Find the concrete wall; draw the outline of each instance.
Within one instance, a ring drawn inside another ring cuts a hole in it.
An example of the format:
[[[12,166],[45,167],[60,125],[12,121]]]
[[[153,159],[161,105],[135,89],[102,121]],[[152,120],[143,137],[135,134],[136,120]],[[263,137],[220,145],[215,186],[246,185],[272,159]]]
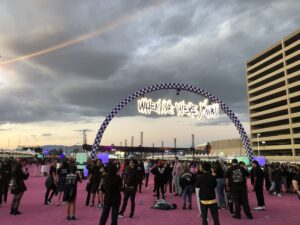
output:
[[[240,138],[236,138],[234,139],[230,139],[214,141],[210,142],[212,147],[211,154],[218,154],[222,153],[225,155],[223,156],[230,155],[242,156],[246,155],[245,152],[242,142]]]

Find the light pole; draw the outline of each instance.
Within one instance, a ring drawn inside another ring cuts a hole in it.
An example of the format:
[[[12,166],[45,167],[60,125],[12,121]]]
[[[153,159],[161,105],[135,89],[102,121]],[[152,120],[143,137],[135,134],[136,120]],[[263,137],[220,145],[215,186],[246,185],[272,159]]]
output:
[[[257,134],[257,142],[258,152],[258,156],[260,156],[259,142],[259,138],[261,135],[262,134]]]
[[[264,141],[262,141],[263,149],[265,152],[265,146],[266,142]]]

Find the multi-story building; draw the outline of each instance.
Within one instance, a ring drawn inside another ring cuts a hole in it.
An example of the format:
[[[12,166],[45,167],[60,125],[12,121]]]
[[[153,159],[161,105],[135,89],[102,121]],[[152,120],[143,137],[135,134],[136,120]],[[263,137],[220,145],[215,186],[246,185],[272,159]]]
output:
[[[300,155],[300,28],[298,30],[279,41],[267,49],[261,52],[249,60],[246,65],[248,94],[248,98],[250,117],[251,144],[255,153],[263,155]]]

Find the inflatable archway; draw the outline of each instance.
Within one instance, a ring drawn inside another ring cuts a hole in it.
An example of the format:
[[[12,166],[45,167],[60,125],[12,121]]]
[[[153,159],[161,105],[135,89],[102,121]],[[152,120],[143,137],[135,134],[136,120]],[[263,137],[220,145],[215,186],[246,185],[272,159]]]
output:
[[[146,87],[142,89],[137,91],[129,96],[123,99],[108,115],[105,119],[100,128],[97,134],[92,147],[92,158],[95,159],[96,157],[96,152],[99,147],[101,140],[106,129],[110,122],[118,112],[122,110],[124,106],[125,106],[129,103],[137,98],[146,94],[154,91],[167,89],[168,90],[173,89],[186,91],[200,95],[208,99],[213,103],[218,103],[223,112],[226,113],[234,125],[237,129],[242,139],[243,144],[246,151],[246,154],[250,161],[251,162],[253,158],[253,154],[250,143],[249,139],[241,123],[237,117],[230,108],[226,105],[219,99],[210,93],[200,88],[191,85],[178,83],[161,83],[163,84],[158,84]]]

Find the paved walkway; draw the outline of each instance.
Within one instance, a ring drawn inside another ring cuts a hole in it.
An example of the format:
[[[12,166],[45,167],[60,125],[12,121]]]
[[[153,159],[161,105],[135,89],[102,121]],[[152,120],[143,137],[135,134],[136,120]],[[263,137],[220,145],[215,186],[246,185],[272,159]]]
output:
[[[23,215],[15,216],[9,215],[9,205],[0,207],[0,225],[51,225],[55,224],[60,225],[64,224],[93,225],[98,224],[101,213],[101,209],[86,207],[84,206],[86,194],[85,189],[86,181],[79,185],[78,189],[77,212],[78,221],[65,221],[66,215],[65,210],[62,205],[61,207],[43,205],[45,189],[44,185],[45,177],[30,177],[26,183],[28,190],[25,194],[20,209]],[[195,196],[193,196],[194,203],[193,210],[181,210],[181,197],[168,196],[167,200],[172,203],[178,203],[179,209],[168,211],[164,211],[149,209],[154,200],[151,189],[147,190],[145,189],[142,194],[137,194],[136,201],[136,212],[133,220],[128,220],[129,212],[129,204],[125,213],[125,217],[119,220],[119,225],[190,225],[201,224],[200,219],[197,215],[195,200]],[[282,197],[275,197],[265,194],[267,207],[267,210],[263,212],[253,212],[254,220],[247,220],[242,213],[243,220],[237,220],[233,219],[225,209],[220,212],[220,221],[222,225],[248,224],[263,225],[296,225],[300,223],[300,202],[295,195],[285,195]],[[251,207],[253,208],[256,203],[254,192],[249,193]],[[11,202],[11,194],[8,201]],[[211,220],[208,224],[212,224]]]

